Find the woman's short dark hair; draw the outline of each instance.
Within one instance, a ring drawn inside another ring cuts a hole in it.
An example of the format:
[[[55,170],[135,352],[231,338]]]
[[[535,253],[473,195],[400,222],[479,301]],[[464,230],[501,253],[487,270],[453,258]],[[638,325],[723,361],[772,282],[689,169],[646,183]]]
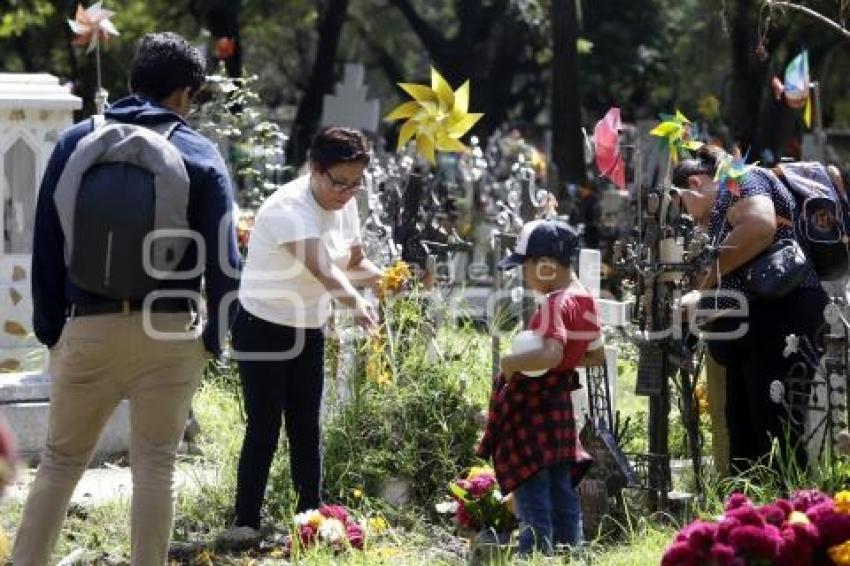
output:
[[[674,187],[687,187],[688,183],[688,177],[696,175],[703,175],[714,176],[721,158],[726,154],[722,149],[713,146],[703,145],[696,153],[695,157],[681,160],[672,168],[671,181]]]
[[[367,166],[370,160],[368,141],[365,135],[358,130],[344,127],[329,127],[321,130],[313,138],[309,152],[310,163],[322,171],[326,171],[334,165],[341,163],[359,162]]]
[[[149,96],[159,101],[169,96],[176,90],[188,87],[193,94],[200,88],[205,79],[205,63],[200,51],[178,34],[167,32],[146,34],[139,42],[136,53],[131,65],[129,85],[132,92]]]

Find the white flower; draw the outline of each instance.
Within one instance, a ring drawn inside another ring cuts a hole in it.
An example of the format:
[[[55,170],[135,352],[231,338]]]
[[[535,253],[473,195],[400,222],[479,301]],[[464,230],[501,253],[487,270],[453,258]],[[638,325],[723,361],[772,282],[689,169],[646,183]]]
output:
[[[436,511],[441,514],[452,514],[456,512],[458,507],[457,501],[444,501],[446,502],[437,503],[435,506]]]
[[[319,525],[318,534],[319,538],[331,543],[336,543],[346,538],[347,534],[346,526],[339,519],[328,518]]]
[[[783,357],[787,358],[791,355],[799,351],[799,338],[795,334],[791,334],[785,337],[786,346],[783,351]]]
[[[779,380],[775,380],[771,382],[769,389],[770,399],[775,403],[780,403],[783,401],[785,392],[783,383]]]

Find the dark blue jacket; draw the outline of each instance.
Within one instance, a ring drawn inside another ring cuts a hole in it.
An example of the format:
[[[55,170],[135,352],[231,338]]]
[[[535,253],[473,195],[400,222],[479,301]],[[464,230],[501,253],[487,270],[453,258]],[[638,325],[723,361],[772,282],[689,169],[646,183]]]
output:
[[[221,353],[220,328],[228,329],[232,307],[226,316],[229,320],[221,320],[220,307],[225,296],[232,292],[231,301],[238,286],[239,257],[231,215],[233,211],[233,193],[228,171],[216,147],[207,139],[190,128],[180,116],[150,100],[137,96],[129,96],[115,103],[106,112],[106,119],[137,124],[153,124],[180,121],[170,140],[183,156],[190,180],[188,215],[190,228],[200,233],[206,244],[204,281],[208,319],[203,335],[205,348],[216,355]],[[53,197],[59,179],[67,161],[80,139],[92,132],[92,120],[84,120],[63,132],[55,147],[42,180],[36,207],[32,264],[32,291],[34,311],[34,330],[39,341],[49,347],[55,344],[60,336],[71,304],[92,304],[108,299],[79,289],[67,278],[63,252],[64,238]],[[200,291],[201,280],[199,276],[193,279],[165,281],[160,288]],[[192,243],[178,268],[187,270],[198,264],[196,245]],[[231,219],[222,229],[222,218]]]

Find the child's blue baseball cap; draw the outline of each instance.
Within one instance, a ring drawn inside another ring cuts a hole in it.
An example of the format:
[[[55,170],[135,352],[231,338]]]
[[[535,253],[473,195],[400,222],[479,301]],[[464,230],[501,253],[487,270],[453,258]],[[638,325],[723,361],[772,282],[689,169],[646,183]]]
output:
[[[574,228],[562,221],[556,220],[533,220],[524,225],[518,237],[513,253],[501,260],[498,264],[498,269],[505,270],[520,266],[527,258],[550,257],[560,260],[566,264],[572,264],[579,241],[578,235]]]

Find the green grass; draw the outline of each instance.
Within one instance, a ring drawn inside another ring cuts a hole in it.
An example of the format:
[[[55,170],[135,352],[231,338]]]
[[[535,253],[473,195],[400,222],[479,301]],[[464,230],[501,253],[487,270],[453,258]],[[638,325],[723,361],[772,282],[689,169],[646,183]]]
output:
[[[177,493],[174,541],[210,540],[230,524],[235,484],[236,466],[244,429],[238,383],[232,368],[219,368],[206,378],[194,399],[194,411],[203,429],[199,443],[204,455],[201,459],[181,458],[178,464],[187,473],[197,470],[194,478]],[[383,514],[393,527],[388,535],[371,541],[364,552],[352,552],[336,555],[322,549],[311,549],[298,558],[302,564],[463,564],[464,560],[460,542],[450,536],[451,524],[434,516],[433,503],[446,498],[442,488],[445,472],[452,472],[452,463],[447,459],[432,474],[434,485],[416,496],[419,507],[400,512],[389,507],[373,493],[365,493],[362,499],[342,501],[364,514]],[[490,337],[472,329],[449,331],[443,327],[437,332],[436,343],[441,354],[441,360],[422,365],[420,346],[408,345],[413,354],[396,368],[401,380],[412,380],[407,391],[383,394],[396,402],[424,405],[421,413],[407,415],[407,426],[417,428],[439,426],[427,419],[436,419],[455,430],[454,417],[428,407],[428,385],[447,387],[446,401],[468,403],[477,410],[486,407],[491,385]],[[55,557],[61,558],[76,548],[86,548],[119,557],[128,557],[128,500],[118,500],[102,505],[74,509],[65,523]],[[673,531],[643,519],[620,526],[617,538],[593,543],[571,559],[565,558],[560,563],[587,564],[656,564]],[[266,507],[267,520],[276,525],[285,525],[292,513],[294,498],[289,482],[287,450],[284,443],[273,465]],[[625,414],[638,414],[645,400],[634,396],[634,368],[628,361],[622,365],[617,407]],[[11,536],[20,518],[21,505],[8,503],[0,508],[0,528]],[[198,556],[195,564],[253,564],[251,557]],[[328,460],[357,459],[360,444],[325,456]],[[454,444],[426,444],[428,450],[436,450],[441,460],[451,456]],[[336,486],[341,497],[358,485],[342,482]],[[407,446],[395,456],[422,459]],[[551,564],[553,560],[533,559],[513,563]]]

